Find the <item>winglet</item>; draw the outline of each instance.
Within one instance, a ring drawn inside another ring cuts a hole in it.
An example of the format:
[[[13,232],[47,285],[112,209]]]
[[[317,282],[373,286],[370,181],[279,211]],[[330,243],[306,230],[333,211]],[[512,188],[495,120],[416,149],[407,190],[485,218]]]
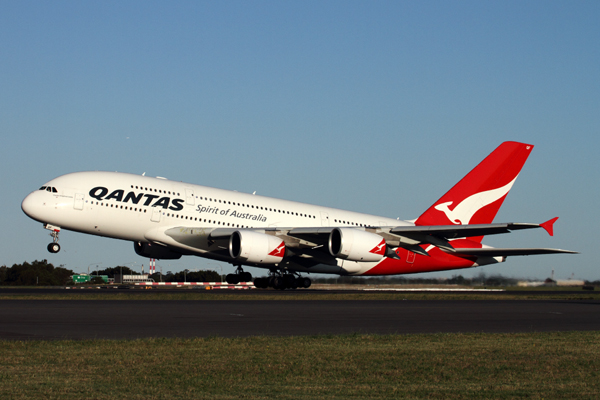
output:
[[[553,236],[553,225],[558,219],[558,217],[556,217],[552,219],[541,224],[539,225],[547,231],[550,236]]]

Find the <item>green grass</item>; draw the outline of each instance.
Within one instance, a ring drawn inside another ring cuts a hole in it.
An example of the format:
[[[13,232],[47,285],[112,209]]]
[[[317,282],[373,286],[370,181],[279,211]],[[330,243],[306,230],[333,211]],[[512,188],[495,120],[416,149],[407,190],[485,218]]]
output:
[[[0,341],[0,399],[42,398],[47,399],[213,399],[324,398],[328,399],[365,398],[501,399],[528,398],[538,399],[597,398],[600,393],[600,332],[572,332],[568,333],[391,335],[387,336],[367,335],[300,337],[280,337],[169,339],[150,339],[130,341]]]

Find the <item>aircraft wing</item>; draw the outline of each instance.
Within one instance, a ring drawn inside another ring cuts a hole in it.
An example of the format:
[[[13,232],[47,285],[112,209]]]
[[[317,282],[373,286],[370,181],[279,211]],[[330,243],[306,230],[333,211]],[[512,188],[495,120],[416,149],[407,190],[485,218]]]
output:
[[[414,226],[403,226],[392,228],[389,233],[410,237],[410,236],[429,235],[447,239],[469,237],[482,236],[508,233],[512,231],[528,229],[543,228],[553,237],[553,225],[559,217],[557,217],[540,224],[524,223],[503,223],[483,224],[461,225]]]
[[[568,250],[545,248],[457,248],[453,254],[459,255],[478,256],[478,257],[483,256],[495,257],[502,256],[504,257],[509,256],[523,256],[530,255],[553,254],[559,253],[574,254],[580,254],[577,252]]]
[[[433,245],[442,249],[447,252],[452,253],[456,252],[449,240],[459,238],[482,236],[508,233],[512,231],[528,229],[543,228],[551,235],[553,235],[553,224],[559,218],[554,218],[541,224],[525,223],[504,223],[461,225],[413,226],[365,228],[366,230],[382,236],[390,246],[404,248],[418,254],[429,255],[420,245]],[[329,235],[335,227],[322,227],[320,228],[296,228],[289,230],[285,230],[285,236],[295,238],[308,246],[318,247],[326,245]],[[275,234],[279,236],[283,232]]]
[[[507,233],[517,230],[543,228],[551,235],[553,234],[553,224],[559,218],[555,218],[541,224],[523,223],[506,223],[459,225],[377,227],[361,228],[348,227],[344,229],[359,229],[369,231],[382,237],[392,247],[401,247],[421,255],[429,255],[421,245],[433,245],[449,253],[473,256],[504,256],[561,253],[577,253],[571,251],[556,249],[543,249],[533,248],[517,249],[475,248],[469,249],[453,248],[450,239]],[[149,232],[146,237],[157,244],[174,247],[195,253],[211,253],[218,257],[229,258],[229,239],[238,228],[175,227],[165,230]],[[274,227],[259,229],[246,229],[279,238],[285,242],[288,255],[306,258],[323,258],[324,254],[329,255],[326,249],[330,234],[337,227],[315,227],[289,228]],[[333,264],[336,260],[330,256],[320,262]],[[385,255],[394,259],[396,255],[390,248]]]
[[[430,244],[440,248],[445,251],[451,253],[457,252],[449,241],[451,239],[482,236],[508,233],[512,231],[528,229],[543,228],[553,237],[553,225],[559,217],[557,217],[540,224],[526,223],[504,223],[482,224],[460,225],[415,226],[402,226],[391,228],[388,233],[399,237],[399,246],[420,254],[427,255],[425,250],[421,249],[419,245],[424,244]]]

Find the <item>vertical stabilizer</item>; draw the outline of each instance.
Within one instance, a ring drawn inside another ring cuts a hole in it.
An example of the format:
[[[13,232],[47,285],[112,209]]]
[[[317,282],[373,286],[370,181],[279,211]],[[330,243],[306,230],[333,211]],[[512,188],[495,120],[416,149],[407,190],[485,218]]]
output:
[[[515,181],[530,153],[534,146],[527,144],[515,142],[504,142],[497,148],[427,210],[415,221],[415,225],[426,226],[432,225],[473,224],[485,224],[492,223],[494,218]]]

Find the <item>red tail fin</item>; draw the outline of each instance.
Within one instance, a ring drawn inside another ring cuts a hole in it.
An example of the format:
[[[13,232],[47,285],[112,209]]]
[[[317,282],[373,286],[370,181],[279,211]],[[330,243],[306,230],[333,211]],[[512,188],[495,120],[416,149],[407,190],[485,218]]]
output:
[[[504,142],[418,218],[414,223],[420,225],[483,224],[492,223],[494,218],[533,148],[533,145],[514,142]]]

